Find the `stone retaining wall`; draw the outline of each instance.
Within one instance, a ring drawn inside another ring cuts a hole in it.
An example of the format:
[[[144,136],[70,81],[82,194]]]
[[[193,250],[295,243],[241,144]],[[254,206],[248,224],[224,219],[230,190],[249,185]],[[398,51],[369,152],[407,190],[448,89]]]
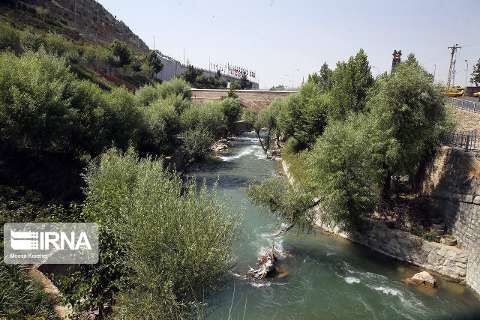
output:
[[[419,237],[403,231],[395,229],[391,229],[382,223],[371,221],[367,229],[360,232],[354,232],[348,233],[343,231],[339,228],[323,222],[319,208],[314,208],[317,212],[317,218],[315,225],[326,231],[366,246],[376,251],[394,258],[413,264],[449,277],[456,280],[461,281],[466,279],[467,264],[468,260],[466,251],[459,248],[425,240]]]
[[[472,170],[468,169],[468,185],[463,181],[456,184],[448,183],[450,191],[438,187],[449,180],[439,176],[438,172],[429,172],[435,181],[428,181],[426,188],[430,190],[429,194],[438,206],[439,214],[445,214],[446,221],[459,243],[460,247],[450,246],[434,242],[427,241],[422,238],[400,230],[388,228],[384,223],[371,221],[366,231],[347,233],[337,226],[326,223],[325,224],[320,207],[314,207],[317,217],[315,225],[323,230],[337,235],[368,247],[378,252],[392,257],[439,273],[459,281],[464,281],[478,293],[480,293],[480,192],[464,192],[468,190],[479,190],[477,181],[472,181]],[[445,163],[449,162],[449,151],[445,149],[438,157],[442,163],[440,170],[446,171]],[[282,168],[290,183],[295,183],[289,171],[289,165],[282,159]],[[456,193],[452,190],[459,190],[463,193]]]

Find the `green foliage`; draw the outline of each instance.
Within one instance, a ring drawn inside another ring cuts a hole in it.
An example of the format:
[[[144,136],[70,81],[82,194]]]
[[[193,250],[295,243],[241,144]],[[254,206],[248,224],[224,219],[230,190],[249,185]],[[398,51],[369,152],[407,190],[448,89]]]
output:
[[[243,74],[241,78],[240,79],[239,86],[240,84],[240,89],[250,89],[252,88],[252,84],[248,79],[246,74]]]
[[[223,209],[214,197],[203,187],[199,189],[192,181],[184,185],[180,178],[165,171],[161,162],[148,159],[140,159],[131,151],[123,155],[113,150],[103,155],[98,168],[92,168],[87,176],[88,191],[85,206],[85,215],[110,230],[116,242],[126,244],[125,254],[114,258],[114,261],[123,261],[131,272],[121,275],[122,282],[126,285],[118,287],[121,291],[117,312],[120,318],[175,319],[185,318],[198,307],[204,293],[210,291],[229,268],[232,261],[231,248],[236,225],[232,217],[224,213]],[[93,268],[106,267],[100,265]]]
[[[175,136],[181,132],[179,112],[176,111],[176,106],[184,104],[184,100],[177,96],[170,96],[165,99],[158,99],[145,108],[142,108],[142,112],[144,116],[146,128],[142,141],[142,150],[154,153],[159,153],[166,154],[173,151],[177,140]]]
[[[139,132],[143,124],[140,111],[136,108],[135,103],[134,96],[125,89],[121,88],[117,88],[106,96],[106,104],[102,118],[102,125],[106,140],[113,143],[113,145],[124,150],[131,144],[135,146],[138,145],[140,137]]]
[[[68,125],[76,120],[77,112],[71,108],[70,101],[74,94],[74,78],[65,65],[64,61],[41,53],[36,54],[28,52],[20,58],[8,53],[0,53],[0,131],[2,140],[12,142],[22,147],[55,150],[62,150],[71,147],[65,136]]]
[[[476,86],[478,86],[480,82],[480,58],[474,66],[472,72],[470,81],[474,83],[475,83]]]
[[[147,62],[148,64],[152,69],[154,73],[158,73],[163,69],[163,65],[161,61],[159,56],[159,52],[156,50],[151,50],[147,56]]]
[[[371,74],[370,67],[367,57],[362,48],[354,57],[350,57],[347,62],[339,62],[333,74],[333,85],[331,90],[333,106],[333,114],[336,119],[345,119],[350,112],[360,112],[364,110],[366,102],[368,91],[373,84],[374,80]]]
[[[313,210],[307,210],[314,206],[314,203],[310,194],[301,189],[294,187],[282,178],[274,177],[257,184],[250,185],[248,189],[248,195],[255,204],[268,207],[271,211],[277,214],[289,223],[297,225],[303,228],[310,228],[315,218]]]
[[[224,98],[221,103],[222,107],[222,111],[225,117],[225,119],[227,126],[227,130],[229,134],[233,133],[234,126],[237,121],[241,119],[243,108],[239,99],[231,98]]]
[[[132,61],[132,54],[130,50],[127,45],[123,42],[116,40],[115,40],[111,43],[110,50],[110,62],[112,66],[122,67],[131,63]]]
[[[333,72],[329,67],[327,63],[324,63],[320,69],[319,74],[315,73],[311,75],[309,75],[308,80],[308,82],[312,82],[316,84],[319,88],[320,92],[324,93],[328,92],[332,89],[333,83]]]
[[[291,95],[287,98],[285,106],[280,108],[278,115],[278,124],[280,132],[287,138],[292,137],[297,140],[301,149],[311,147],[317,137],[322,134],[327,124],[327,117],[330,107],[330,100],[329,96],[321,93],[317,85],[310,82],[304,85],[298,94]]]
[[[183,144],[183,148],[189,161],[197,161],[204,160],[209,153],[211,147],[215,140],[212,133],[206,129],[198,127],[196,128],[187,130],[182,133],[181,137]]]
[[[442,137],[449,128],[445,110],[443,97],[439,88],[434,85],[429,75],[416,63],[401,63],[392,75],[380,79],[374,94],[368,104],[371,114],[377,125],[379,132],[382,132],[386,146],[384,165],[387,170],[387,176],[394,175],[407,175],[411,178],[416,174],[421,164],[431,156],[438,145]]]
[[[227,124],[225,116],[223,112],[224,109],[222,101],[211,101],[201,105],[193,105],[181,115],[181,121],[183,130],[195,129],[196,128],[204,129],[211,133],[216,138],[223,136],[226,132],[227,128]]]
[[[376,132],[368,124],[368,117],[361,115],[352,115],[344,122],[337,121],[329,124],[323,136],[318,139],[314,147],[309,154],[307,161],[313,189],[320,198],[322,210],[326,213],[325,218],[340,224],[347,228],[357,225],[361,217],[370,214],[376,206],[379,196],[379,183],[382,172],[379,168],[378,162],[381,157],[378,153],[376,139]]]
[[[54,310],[54,302],[47,294],[43,292],[39,284],[33,281],[27,274],[27,270],[22,269],[16,265],[7,265],[1,261],[0,266],[0,318],[11,319],[32,319],[36,318],[40,319],[58,319]]]
[[[178,96],[182,99],[191,100],[191,89],[187,82],[181,79],[176,78],[170,81],[152,85],[145,86],[136,91],[135,96],[137,103],[141,106],[146,106],[158,99],[165,99],[170,96]],[[184,110],[178,110],[178,112],[182,112]]]
[[[212,76],[208,77],[204,75],[202,70],[198,69],[191,65],[188,65],[185,71],[181,77],[193,87],[202,89],[203,88],[208,88],[212,89],[219,88],[227,88],[227,81],[223,79],[219,73],[212,77]]]
[[[20,53],[22,48],[21,45],[20,41],[20,37],[17,31],[8,25],[1,23],[0,24],[0,50],[9,50],[16,53]]]
[[[275,91],[282,91],[287,89],[285,85],[275,85],[277,86],[273,86],[268,90]]]

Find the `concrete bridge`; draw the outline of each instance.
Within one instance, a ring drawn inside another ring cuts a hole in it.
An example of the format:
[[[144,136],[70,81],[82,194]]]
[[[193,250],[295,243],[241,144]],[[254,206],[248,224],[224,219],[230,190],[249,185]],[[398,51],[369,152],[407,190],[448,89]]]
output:
[[[284,97],[296,92],[298,91],[281,91],[259,90],[235,90],[235,93],[238,97],[243,105],[249,108],[256,109],[261,109],[269,105],[274,99]],[[212,100],[219,100],[228,95],[229,89],[199,89],[191,88],[192,96],[192,100],[195,102],[200,102]]]

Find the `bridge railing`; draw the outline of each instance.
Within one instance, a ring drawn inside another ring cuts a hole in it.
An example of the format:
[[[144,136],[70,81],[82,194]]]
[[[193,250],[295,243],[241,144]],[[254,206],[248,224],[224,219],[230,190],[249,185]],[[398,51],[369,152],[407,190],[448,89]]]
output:
[[[471,131],[467,132],[453,132],[447,135],[443,141],[443,144],[458,148],[462,148],[465,151],[480,151],[480,135],[477,134],[477,131]]]
[[[478,102],[467,100],[450,97],[447,99],[456,107],[465,110],[480,113],[480,103]]]

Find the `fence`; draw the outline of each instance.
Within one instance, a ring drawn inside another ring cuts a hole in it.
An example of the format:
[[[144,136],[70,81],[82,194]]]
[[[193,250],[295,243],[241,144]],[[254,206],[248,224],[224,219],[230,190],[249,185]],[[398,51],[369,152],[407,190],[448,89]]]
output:
[[[470,132],[452,132],[444,139],[443,143],[450,146],[464,149],[466,151],[480,151],[480,137],[475,130]]]
[[[474,101],[461,99],[455,98],[449,98],[450,102],[455,106],[461,109],[469,111],[476,112],[480,113],[480,102],[476,102]]]

